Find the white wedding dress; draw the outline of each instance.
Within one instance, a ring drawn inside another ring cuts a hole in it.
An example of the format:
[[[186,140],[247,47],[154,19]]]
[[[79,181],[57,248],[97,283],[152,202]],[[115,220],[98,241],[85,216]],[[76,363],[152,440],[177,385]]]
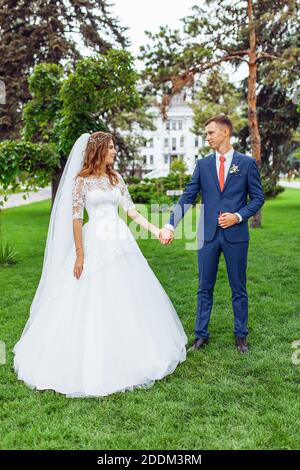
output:
[[[173,305],[142,253],[130,230],[118,214],[119,203],[126,211],[135,207],[122,177],[118,174],[119,184],[112,187],[107,176],[97,177],[77,177],[73,189],[73,218],[83,218],[83,208],[87,209],[89,220],[83,227],[84,263],[83,271],[79,280],[74,277],[73,270],[76,256],[74,244],[56,278],[55,287],[45,302],[40,305],[38,314],[25,329],[21,338],[14,348],[14,368],[19,378],[30,387],[40,390],[51,389],[71,397],[99,397],[136,388],[147,388],[174,371],[178,364],[186,359],[187,338]]]

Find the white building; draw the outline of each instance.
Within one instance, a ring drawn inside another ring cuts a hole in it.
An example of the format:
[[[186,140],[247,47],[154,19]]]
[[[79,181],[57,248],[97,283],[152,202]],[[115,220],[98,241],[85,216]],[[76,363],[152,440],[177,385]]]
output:
[[[164,122],[158,106],[151,107],[149,110],[154,117],[155,131],[144,130],[142,134],[146,141],[146,146],[141,148],[141,154],[143,158],[144,166],[143,176],[151,178],[165,176],[169,174],[171,163],[176,159],[182,159],[186,164],[188,169],[188,173],[192,174],[197,159],[202,156],[200,152],[204,146],[205,142],[203,137],[197,136],[191,132],[193,125],[193,111],[187,100],[186,93],[182,92],[173,96],[169,105],[167,114],[169,118]]]

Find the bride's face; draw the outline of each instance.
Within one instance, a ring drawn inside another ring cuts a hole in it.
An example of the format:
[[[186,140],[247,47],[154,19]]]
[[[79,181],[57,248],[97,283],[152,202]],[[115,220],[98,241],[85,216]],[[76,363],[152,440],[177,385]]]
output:
[[[114,144],[112,140],[110,140],[107,153],[105,157],[105,163],[109,165],[112,165],[114,162],[116,155],[116,150]]]

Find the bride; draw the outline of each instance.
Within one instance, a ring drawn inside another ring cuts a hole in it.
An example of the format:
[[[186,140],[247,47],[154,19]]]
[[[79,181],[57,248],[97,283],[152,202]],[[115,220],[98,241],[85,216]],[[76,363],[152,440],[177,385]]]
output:
[[[127,225],[118,215],[118,205],[122,207],[133,220],[159,238],[160,230],[138,213],[121,175],[112,169],[116,153],[113,136],[108,133],[96,132],[91,135],[86,133],[79,137],[72,148],[60,182],[51,213],[41,278],[30,309],[30,315],[22,335],[14,348],[14,368],[19,378],[30,387],[40,390],[51,389],[70,397],[99,397],[122,391],[151,387],[155,381],[173,372],[179,363],[185,360],[187,338],[173,305],[144,257]],[[83,225],[84,206],[89,216],[88,223]]]

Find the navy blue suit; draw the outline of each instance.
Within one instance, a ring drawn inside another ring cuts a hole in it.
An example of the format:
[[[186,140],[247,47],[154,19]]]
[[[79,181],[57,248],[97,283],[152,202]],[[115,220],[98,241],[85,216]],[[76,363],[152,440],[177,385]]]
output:
[[[197,315],[195,329],[196,338],[209,338],[208,325],[213,304],[213,292],[216,279],[220,254],[223,252],[225,259],[229,281],[232,293],[232,304],[234,315],[234,336],[246,337],[248,333],[247,325],[248,321],[248,298],[246,286],[246,275],[249,238],[248,219],[259,211],[264,202],[264,195],[257,165],[255,159],[235,151],[233,155],[231,166],[236,165],[239,171],[233,174],[229,170],[222,193],[220,189],[216,166],[216,153],[211,154],[204,158],[198,160],[191,179],[173,210],[168,223],[176,227],[201,190],[204,213],[200,219],[202,226],[198,227],[198,239],[204,242],[198,251],[199,285],[197,295]],[[219,212],[239,213],[243,220],[239,223],[225,229],[218,226]]]

